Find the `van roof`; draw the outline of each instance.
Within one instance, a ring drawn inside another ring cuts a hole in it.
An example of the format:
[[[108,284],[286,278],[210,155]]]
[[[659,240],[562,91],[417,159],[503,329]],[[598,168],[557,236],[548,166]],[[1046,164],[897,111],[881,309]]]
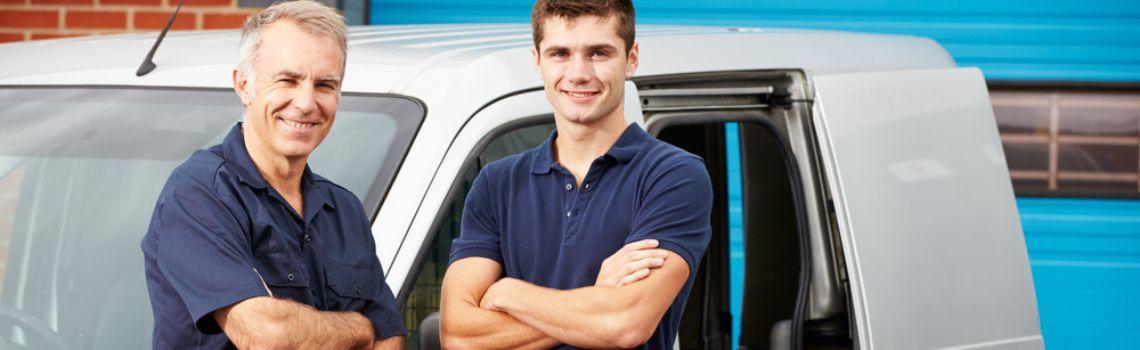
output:
[[[688,72],[775,69],[800,69],[816,74],[943,67],[954,66],[953,60],[942,47],[930,39],[906,36],[851,33],[834,31],[688,26],[640,25],[637,32],[642,54],[636,77]],[[349,57],[344,91],[412,94],[421,89],[436,89],[443,83],[469,90],[503,94],[542,86],[531,60],[531,30],[529,24],[476,24],[361,26],[349,28]],[[235,66],[239,31],[171,32],[153,58],[158,68],[143,77],[136,77],[135,72],[156,39],[157,32],[26,42],[0,45],[0,55],[6,63],[0,67],[0,85],[123,85],[227,88],[231,86],[229,71]]]

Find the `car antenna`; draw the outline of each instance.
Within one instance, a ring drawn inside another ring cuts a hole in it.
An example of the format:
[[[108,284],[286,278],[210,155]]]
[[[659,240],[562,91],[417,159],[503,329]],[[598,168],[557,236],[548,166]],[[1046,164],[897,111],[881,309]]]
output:
[[[156,41],[140,66],[136,72],[136,76],[143,76],[154,70],[158,66],[153,62],[153,58],[158,48],[169,30],[172,26],[181,7],[186,0],[180,0],[176,8],[170,17],[166,25],[158,37]]]

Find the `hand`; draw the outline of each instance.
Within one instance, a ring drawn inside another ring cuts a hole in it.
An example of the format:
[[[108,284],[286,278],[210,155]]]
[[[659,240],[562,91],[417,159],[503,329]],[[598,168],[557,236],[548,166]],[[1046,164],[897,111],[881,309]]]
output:
[[[507,277],[499,280],[491,285],[484,294],[480,302],[480,308],[493,311],[502,311],[496,304],[497,299],[501,298],[508,289],[510,284],[519,281],[511,278]]]
[[[668,255],[666,250],[656,249],[660,243],[654,239],[645,239],[628,244],[603,261],[596,281],[595,286],[620,286],[630,284],[649,276],[651,269],[658,268],[664,265],[665,259]]]

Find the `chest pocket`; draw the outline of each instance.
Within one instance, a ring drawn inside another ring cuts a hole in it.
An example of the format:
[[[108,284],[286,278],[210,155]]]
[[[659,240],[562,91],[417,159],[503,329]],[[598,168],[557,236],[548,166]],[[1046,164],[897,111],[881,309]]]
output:
[[[308,272],[304,271],[297,259],[291,259],[286,252],[274,252],[266,254],[255,254],[257,262],[257,269],[264,281],[275,297],[282,297],[291,299],[298,302],[313,305],[313,295],[310,289]]]
[[[363,309],[370,300],[374,299],[378,283],[382,280],[382,274],[374,267],[362,267],[343,265],[333,265],[325,268],[328,287],[333,293],[327,293],[329,310],[338,311],[358,311]]]

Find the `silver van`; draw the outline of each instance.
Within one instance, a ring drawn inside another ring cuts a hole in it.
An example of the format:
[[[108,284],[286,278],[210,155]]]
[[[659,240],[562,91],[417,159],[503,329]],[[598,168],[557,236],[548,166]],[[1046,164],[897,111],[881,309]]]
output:
[[[983,77],[976,68],[959,68],[939,44],[924,38],[822,31],[644,25],[637,29],[642,55],[638,74],[626,84],[626,116],[657,137],[704,158],[714,181],[713,237],[686,307],[677,347],[687,349],[1043,349],[1031,272],[1007,168]],[[193,150],[217,144],[242,113],[228,73],[236,63],[237,31],[171,33],[153,55],[157,69],[138,77],[138,65],[155,42],[155,34],[79,38],[0,45],[0,267],[0,348],[69,349],[148,348],[152,320],[138,245],[164,180]],[[379,257],[412,331],[408,347],[431,348],[442,276],[466,191],[482,165],[539,144],[553,128],[553,116],[530,58],[530,27],[524,24],[477,24],[350,27],[348,65],[337,124],[311,160],[312,169],[356,193],[372,216]],[[744,272],[730,274],[728,177],[740,175],[742,210]],[[739,170],[726,169],[728,147],[739,147]],[[741,307],[730,308],[729,288],[742,283]],[[742,325],[736,345],[731,338],[733,317]]]

